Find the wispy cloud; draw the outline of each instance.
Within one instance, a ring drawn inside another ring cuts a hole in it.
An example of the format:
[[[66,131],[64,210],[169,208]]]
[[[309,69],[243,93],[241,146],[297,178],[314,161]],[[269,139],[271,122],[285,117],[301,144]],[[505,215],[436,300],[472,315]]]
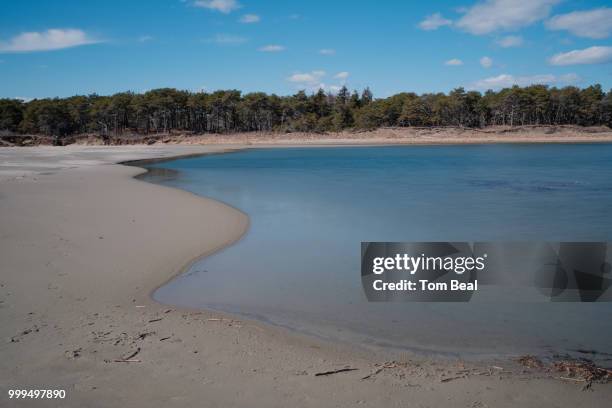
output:
[[[606,46],[595,46],[580,50],[574,50],[564,53],[560,53],[555,55],[549,59],[550,64],[562,66],[573,65],[596,64],[606,63],[612,61],[612,47]]]
[[[489,68],[493,65],[493,61],[490,57],[486,56],[483,56],[479,61],[481,66],[488,69]]]
[[[24,52],[47,51],[56,50],[97,43],[103,42],[102,41],[91,37],[83,31],[78,29],[50,29],[43,32],[24,32],[6,41],[0,41],[0,52]]]
[[[340,72],[335,75],[334,76],[335,79],[345,80],[349,77],[350,73],[346,71],[341,71],[343,72]]]
[[[561,0],[486,0],[480,2],[469,8],[466,12],[456,23],[457,27],[472,34],[479,35],[487,34],[498,31],[508,30],[512,30],[527,26],[546,18],[550,13],[552,7]]]
[[[231,12],[240,8],[242,6],[235,0],[197,0],[193,2],[194,7],[205,8],[211,10],[218,11],[222,13],[227,14]]]
[[[327,56],[335,55],[336,53],[335,49],[321,49],[320,51],[319,49],[319,54],[324,55],[329,55]]]
[[[265,45],[267,46],[260,47],[258,50],[262,52],[281,52],[285,50],[286,49],[284,46],[280,45]]]
[[[239,20],[240,23],[248,24],[257,23],[261,21],[261,17],[259,15],[253,14],[244,14]]]
[[[504,48],[518,47],[522,45],[524,41],[522,37],[520,36],[514,35],[510,35],[501,38],[496,41],[496,43],[500,46]]]
[[[143,35],[138,38],[139,43],[140,42],[146,42],[151,41],[155,38],[149,35]]]
[[[203,40],[209,43],[214,43],[220,45],[237,45],[245,43],[248,39],[244,37],[228,34],[216,34],[214,37]]]
[[[574,73],[558,76],[552,74],[548,74],[525,76],[516,76],[508,74],[504,74],[479,80],[468,86],[469,89],[485,90],[492,89],[498,89],[511,87],[515,85],[522,86],[527,86],[537,84],[551,85],[552,84],[571,84],[580,81],[580,78]]]
[[[463,61],[459,59],[455,58],[448,60],[443,63],[448,66],[459,66],[463,65]]]
[[[608,38],[612,32],[612,8],[603,7],[597,9],[586,11],[577,11],[566,14],[558,15],[553,17],[545,23],[546,27],[550,30],[565,30],[579,37],[584,37],[596,39]]]
[[[440,13],[434,13],[434,14],[427,16],[424,20],[419,23],[419,27],[423,30],[429,31],[431,30],[435,30],[443,26],[447,26],[452,24],[452,21],[443,17]]]

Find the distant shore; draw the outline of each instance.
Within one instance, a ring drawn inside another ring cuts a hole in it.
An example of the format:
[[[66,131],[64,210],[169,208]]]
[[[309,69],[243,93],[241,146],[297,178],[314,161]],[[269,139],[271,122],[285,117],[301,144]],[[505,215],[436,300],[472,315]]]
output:
[[[122,134],[110,136],[105,141],[97,134],[83,134],[68,139],[68,143],[79,145],[192,145],[294,145],[327,144],[413,144],[417,145],[438,144],[479,144],[502,143],[591,143],[612,142],[612,129],[605,127],[549,126],[524,126],[504,127],[498,126],[479,129],[471,128],[447,127],[385,127],[370,131],[315,133],[296,132],[292,133],[276,132],[252,132],[217,134],[213,133],[199,134],[180,133]],[[53,138],[46,136],[5,136],[0,139],[0,146],[19,145],[45,145],[53,143]]]
[[[581,392],[581,382],[558,380],[559,374],[528,368],[509,360],[473,363],[434,360],[407,354],[386,355],[300,336],[286,330],[217,313],[181,309],[156,303],[148,295],[156,287],[180,272],[190,260],[224,247],[242,235],[248,226],[248,217],[242,212],[210,199],[133,179],[144,170],[116,164],[127,161],[224,152],[251,145],[232,144],[201,146],[166,145],[106,147],[74,145],[63,147],[11,147],[0,149],[0,333],[4,341],[0,345],[0,402],[9,389],[49,388],[67,390],[62,406],[145,406],[155,407],[204,405],[265,407],[276,406],[387,406],[409,401],[428,406],[454,405],[459,406],[605,406],[612,397],[611,386],[594,384],[592,392]]]

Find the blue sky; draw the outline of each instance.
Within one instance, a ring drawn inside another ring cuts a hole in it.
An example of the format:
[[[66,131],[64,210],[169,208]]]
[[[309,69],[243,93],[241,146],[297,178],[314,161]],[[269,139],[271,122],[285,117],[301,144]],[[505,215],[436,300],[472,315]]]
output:
[[[607,7],[607,1],[540,0],[388,1],[329,1],[307,0],[263,1],[259,0],[41,1],[18,1],[0,3],[0,97],[37,98],[91,93],[108,94],[128,90],[139,92],[161,87],[197,90],[235,89],[290,94],[300,89],[314,90],[320,86],[332,92],[342,85],[359,89],[369,86],[378,98],[402,91],[427,92],[447,91],[459,86],[481,90],[518,84],[545,83],[556,86],[601,84],[606,90],[612,88],[612,8]]]

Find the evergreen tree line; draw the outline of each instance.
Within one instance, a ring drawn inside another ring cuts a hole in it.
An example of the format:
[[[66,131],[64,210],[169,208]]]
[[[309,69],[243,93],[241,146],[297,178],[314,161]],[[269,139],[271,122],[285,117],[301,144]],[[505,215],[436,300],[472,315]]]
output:
[[[311,132],[370,129],[386,126],[417,126],[421,127],[438,126],[481,127],[496,125],[514,126],[521,125],[612,125],[612,90],[605,93],[599,84],[582,89],[575,87],[553,88],[543,85],[534,85],[526,87],[513,86],[496,92],[491,90],[484,93],[457,88],[447,94],[433,93],[418,95],[414,93],[400,93],[387,98],[375,99],[369,89],[351,92],[344,86],[336,95],[321,90],[311,94],[302,91],[290,96],[269,95],[265,93],[250,93],[243,95],[238,90],[222,90],[210,93],[184,91],[168,88],[152,90],[142,94],[127,92],[106,96],[94,95],[24,101],[13,99],[0,99],[0,132],[18,134],[51,135],[57,138],[79,134],[92,133],[105,137],[127,133],[145,134],[166,132],[221,133],[258,131]]]

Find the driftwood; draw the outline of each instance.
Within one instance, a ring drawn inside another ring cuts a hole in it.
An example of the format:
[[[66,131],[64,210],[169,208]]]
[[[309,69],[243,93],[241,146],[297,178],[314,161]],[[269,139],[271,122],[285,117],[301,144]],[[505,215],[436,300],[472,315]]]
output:
[[[146,338],[148,336],[155,334],[155,332],[142,332],[144,333],[140,333],[137,338],[138,340],[142,340]]]
[[[398,364],[394,362],[388,362],[386,363],[385,363],[369,374],[360,379],[364,380],[368,379],[378,374],[384,370],[384,369],[397,368]]]
[[[120,359],[121,360],[130,360],[137,355],[138,355],[141,350],[139,346],[136,350],[127,356]]]
[[[163,319],[161,318],[155,318],[157,319],[152,319],[148,321],[148,323],[152,323],[155,322],[160,321]]]
[[[349,367],[335,370],[320,372],[313,374],[316,376],[326,376],[344,372],[346,372],[358,370],[357,368],[347,368]]]
[[[466,377],[464,376],[455,376],[453,377],[441,378],[440,381],[441,382],[443,383],[448,382],[459,379],[464,378]]]
[[[380,367],[374,371],[360,379],[364,380],[368,379],[378,374],[384,370],[384,366],[382,367]]]
[[[115,359],[114,362],[125,363],[132,363],[141,362],[141,360],[137,359]]]

